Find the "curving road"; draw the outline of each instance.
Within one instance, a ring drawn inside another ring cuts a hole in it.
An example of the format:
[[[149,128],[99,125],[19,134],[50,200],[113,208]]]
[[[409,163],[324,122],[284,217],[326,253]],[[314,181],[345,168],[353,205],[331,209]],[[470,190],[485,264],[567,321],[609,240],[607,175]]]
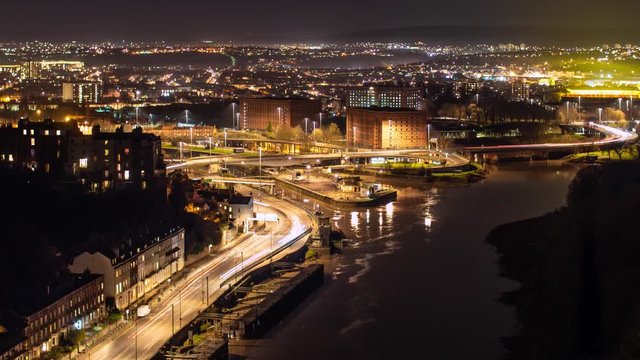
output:
[[[589,126],[607,135],[604,139],[594,141],[574,143],[550,143],[534,144],[506,145],[465,147],[464,151],[473,153],[511,151],[532,151],[559,150],[586,147],[584,146],[599,146],[621,144],[635,140],[639,137],[636,133],[632,133],[609,126],[592,123]]]
[[[307,236],[303,236],[300,240],[296,241],[301,235],[307,234],[312,224],[310,216],[303,210],[285,201],[269,197],[259,202],[260,212],[276,213],[283,220],[273,223],[268,223],[266,235],[253,235],[240,243],[229,246],[220,253],[212,255],[206,264],[190,272],[185,280],[163,296],[161,302],[151,304],[151,314],[137,321],[137,326],[129,328],[114,338],[97,346],[81,357],[83,359],[102,360],[113,359],[150,359],[172,335],[172,316],[173,314],[176,333],[180,329],[180,325],[185,326],[206,308],[204,302],[207,277],[209,282],[209,304],[222,293],[221,285],[240,277],[250,268],[261,262],[271,253],[282,247],[295,251],[305,244]]]

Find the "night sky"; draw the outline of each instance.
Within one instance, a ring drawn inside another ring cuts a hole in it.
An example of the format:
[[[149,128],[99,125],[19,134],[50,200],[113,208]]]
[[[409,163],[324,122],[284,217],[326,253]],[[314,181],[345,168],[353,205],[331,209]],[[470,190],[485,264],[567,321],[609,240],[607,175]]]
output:
[[[638,0],[579,1],[575,0],[451,0],[441,1],[419,0],[326,0],[320,1],[298,0],[252,0],[230,1],[208,0],[115,0],[108,1],[87,0],[1,0],[0,40],[202,40],[209,39],[218,41],[274,37],[287,39],[320,38],[330,35],[377,29],[431,25],[521,25],[549,27],[623,28],[640,35],[640,22],[636,20],[640,5]]]

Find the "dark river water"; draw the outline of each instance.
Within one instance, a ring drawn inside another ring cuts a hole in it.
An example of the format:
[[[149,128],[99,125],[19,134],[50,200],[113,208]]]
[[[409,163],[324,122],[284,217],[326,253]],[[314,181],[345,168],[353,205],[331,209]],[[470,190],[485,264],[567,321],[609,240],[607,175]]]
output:
[[[485,239],[490,230],[499,224],[544,214],[564,204],[568,186],[578,168],[551,162],[510,164],[492,168],[487,180],[467,186],[417,186],[397,185],[399,192],[398,200],[388,205],[366,210],[333,212],[333,222],[358,244],[333,257],[328,265],[332,273],[327,283],[290,314],[277,326],[253,346],[237,349],[251,359],[271,360],[294,359],[500,359],[505,352],[499,338],[511,334],[517,325],[513,309],[496,301],[502,292],[515,288],[517,284],[497,276],[497,256]]]

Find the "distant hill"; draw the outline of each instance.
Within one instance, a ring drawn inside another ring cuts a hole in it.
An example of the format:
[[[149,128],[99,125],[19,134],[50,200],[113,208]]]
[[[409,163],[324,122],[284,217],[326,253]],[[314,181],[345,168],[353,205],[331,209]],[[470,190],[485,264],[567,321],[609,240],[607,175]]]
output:
[[[366,41],[393,42],[407,42],[422,41],[429,44],[451,44],[502,43],[508,42],[547,45],[592,45],[608,43],[637,43],[638,31],[634,30],[618,28],[559,28],[524,26],[416,26],[373,30],[334,34],[329,37],[331,41],[340,43]]]

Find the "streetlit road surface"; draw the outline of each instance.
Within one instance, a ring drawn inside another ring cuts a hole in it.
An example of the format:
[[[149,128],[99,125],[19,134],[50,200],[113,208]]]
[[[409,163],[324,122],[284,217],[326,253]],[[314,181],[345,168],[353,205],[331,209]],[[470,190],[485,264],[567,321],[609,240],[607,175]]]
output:
[[[151,314],[144,318],[138,319],[137,326],[130,327],[115,338],[102,343],[90,350],[90,360],[120,359],[124,360],[139,359],[150,359],[172,335],[172,314],[176,333],[181,326],[185,326],[206,308],[204,302],[207,276],[209,281],[209,303],[222,293],[221,285],[242,277],[246,270],[257,263],[272,251],[289,244],[299,236],[306,233],[312,224],[310,216],[303,210],[283,200],[268,198],[261,201],[259,207],[260,212],[276,212],[281,219],[285,213],[287,218],[270,224],[266,235],[253,235],[248,239],[213,256],[208,263],[189,273],[186,279],[169,293],[165,293],[161,302],[151,304]],[[296,250],[303,246],[306,241],[300,240],[291,245],[291,249]],[[82,359],[89,359],[88,353]]]
[[[478,147],[465,147],[464,150],[470,152],[489,152],[512,151],[520,151],[555,150],[577,148],[588,146],[598,146],[619,144],[623,144],[630,141],[636,140],[639,136],[635,133],[631,133],[615,128],[599,124],[591,123],[589,126],[607,135],[606,138],[601,140],[575,143],[553,143],[533,144],[511,145],[486,146]]]
[[[289,156],[287,155],[279,155],[263,156],[262,159],[263,164],[272,161],[283,161],[283,165],[292,165],[287,161],[319,160],[317,159],[332,160],[339,159],[344,156],[353,157],[373,157],[396,156],[419,156],[420,153],[424,154],[426,150],[422,149],[407,149],[405,150],[381,150],[352,152],[333,154],[310,154]],[[254,164],[260,161],[258,157],[248,157],[241,155],[233,155],[228,155],[203,156],[189,159],[181,163],[173,164],[167,164],[167,170],[173,170],[195,166],[204,165],[224,161],[228,164]],[[459,158],[465,161],[459,160],[465,165],[468,161],[467,159]]]

